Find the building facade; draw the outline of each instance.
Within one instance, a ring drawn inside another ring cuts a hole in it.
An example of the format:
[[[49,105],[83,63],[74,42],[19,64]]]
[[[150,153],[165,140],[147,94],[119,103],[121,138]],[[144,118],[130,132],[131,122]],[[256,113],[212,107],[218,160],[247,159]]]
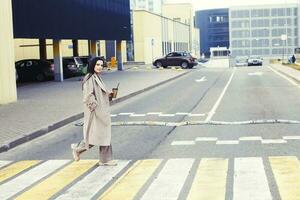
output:
[[[201,55],[205,54],[205,57],[210,57],[210,48],[215,47],[224,47],[229,48],[229,9],[212,9],[208,10],[201,10],[196,12],[195,22],[197,27],[200,29],[200,53]]]
[[[229,10],[230,49],[232,57],[245,56],[257,56],[278,58],[289,55],[294,54],[294,48],[299,46],[299,33],[298,4],[286,4],[284,5],[255,6],[231,7]]]
[[[162,5],[164,1],[165,0],[131,0],[131,9],[134,10],[145,10],[153,13],[160,14],[162,13]]]
[[[192,4],[188,3],[180,3],[176,4],[164,4],[162,8],[162,15],[168,18],[188,25],[189,27],[189,33],[187,37],[189,38],[189,43],[187,49],[187,50],[192,52],[196,57],[200,57],[200,53],[199,46],[200,43],[199,38],[199,30],[195,25],[194,14],[194,10]]]
[[[160,15],[156,14],[143,10],[134,10],[133,13],[133,18],[134,52],[134,60],[137,62],[143,62],[147,64],[151,64],[154,59],[162,56],[172,51],[187,51],[189,46],[189,25],[165,17]]]

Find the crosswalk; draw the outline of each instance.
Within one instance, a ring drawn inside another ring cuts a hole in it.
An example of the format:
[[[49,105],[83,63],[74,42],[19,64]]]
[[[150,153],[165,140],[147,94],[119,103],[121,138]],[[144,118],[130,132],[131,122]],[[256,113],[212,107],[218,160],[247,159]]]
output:
[[[236,200],[258,200],[279,199],[295,200],[300,199],[300,162],[297,156],[272,156],[268,157],[248,157],[226,158],[182,158],[160,159],[150,159],[133,161],[127,160],[119,160],[117,166],[97,166],[97,160],[83,160],[76,162],[69,160],[48,160],[0,161],[0,199],[16,199],[20,200],[47,199],[69,200],[82,199],[127,200],[135,199],[148,200],[174,200],[178,199],[197,200],[209,200],[230,198]],[[266,170],[270,168],[271,172]]]

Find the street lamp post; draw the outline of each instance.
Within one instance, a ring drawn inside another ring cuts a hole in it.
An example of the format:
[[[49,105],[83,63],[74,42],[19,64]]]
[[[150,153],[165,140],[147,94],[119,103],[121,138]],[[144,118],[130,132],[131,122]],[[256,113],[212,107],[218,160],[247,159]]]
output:
[[[283,46],[282,51],[282,65],[284,62],[285,48],[286,44],[287,36],[288,35],[285,34],[281,35],[281,40],[284,41],[285,41],[285,46],[282,41],[282,48]]]

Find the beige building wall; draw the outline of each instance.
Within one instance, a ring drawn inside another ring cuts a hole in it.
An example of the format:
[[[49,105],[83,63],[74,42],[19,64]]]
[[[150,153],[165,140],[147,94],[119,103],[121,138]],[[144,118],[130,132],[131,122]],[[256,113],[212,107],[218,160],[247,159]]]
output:
[[[199,48],[196,46],[200,45],[199,35],[196,33],[200,31],[199,30],[195,30],[195,26],[194,17],[194,10],[192,4],[186,3],[176,3],[172,4],[164,4],[162,8],[162,15],[164,16],[172,19],[189,25],[189,45],[188,50],[198,57]]]
[[[181,45],[181,49],[179,47],[179,43],[184,44],[188,47],[189,39],[189,26],[180,22],[170,19],[160,15],[148,12],[148,11],[137,10],[133,12],[133,24],[134,46],[134,58],[136,62],[144,62],[148,64],[152,63],[156,58],[161,57],[171,51],[177,50],[183,50],[183,45]]]
[[[151,13],[147,11],[133,11],[133,32],[134,38],[134,57],[136,62],[144,62],[147,64],[151,63],[156,58],[162,56],[162,17],[159,15]]]
[[[0,104],[5,104],[13,102],[17,100],[16,81],[15,73],[14,58],[14,47],[13,32],[12,9],[11,0],[2,0],[0,8],[0,25],[1,29],[0,34],[0,48]]]
[[[39,51],[39,40],[37,39],[15,39],[14,49],[15,53],[15,61],[16,61],[24,59],[38,59],[40,58]],[[62,54],[64,57],[73,56],[72,41],[73,40],[62,40]],[[88,54],[88,41],[86,40],[78,40],[78,52],[80,56],[87,56]],[[53,56],[53,41],[52,39],[48,39],[46,40],[47,48],[47,58],[52,60]],[[100,44],[100,55],[106,57],[105,41],[101,39]],[[123,62],[126,62],[126,41],[122,41],[122,58]]]

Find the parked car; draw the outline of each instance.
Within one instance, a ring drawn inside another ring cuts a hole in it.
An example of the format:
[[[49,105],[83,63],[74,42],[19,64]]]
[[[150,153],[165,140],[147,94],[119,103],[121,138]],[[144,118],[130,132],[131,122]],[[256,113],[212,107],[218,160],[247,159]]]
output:
[[[236,57],[235,64],[237,66],[248,66],[248,58],[246,57],[238,57],[237,59]]]
[[[27,60],[22,60],[18,61],[15,63],[16,73],[16,78],[18,82],[29,81],[41,81],[50,80],[54,78],[54,65],[49,62],[44,60],[34,59],[25,59]]]
[[[165,67],[172,66],[181,66],[181,68],[192,68],[198,64],[197,61],[197,59],[190,54],[192,53],[186,52],[179,51],[175,52],[172,52],[161,58],[157,59],[152,64],[158,68],[161,67],[167,68]]]
[[[82,60],[78,57],[64,57],[62,58],[63,66],[63,70],[64,78],[68,78],[84,74],[82,72],[84,66]],[[53,59],[49,59],[47,60],[53,64],[54,64],[54,60]]]
[[[247,61],[248,65],[248,66],[257,65],[262,66],[263,62],[263,59],[260,57],[250,56]]]

